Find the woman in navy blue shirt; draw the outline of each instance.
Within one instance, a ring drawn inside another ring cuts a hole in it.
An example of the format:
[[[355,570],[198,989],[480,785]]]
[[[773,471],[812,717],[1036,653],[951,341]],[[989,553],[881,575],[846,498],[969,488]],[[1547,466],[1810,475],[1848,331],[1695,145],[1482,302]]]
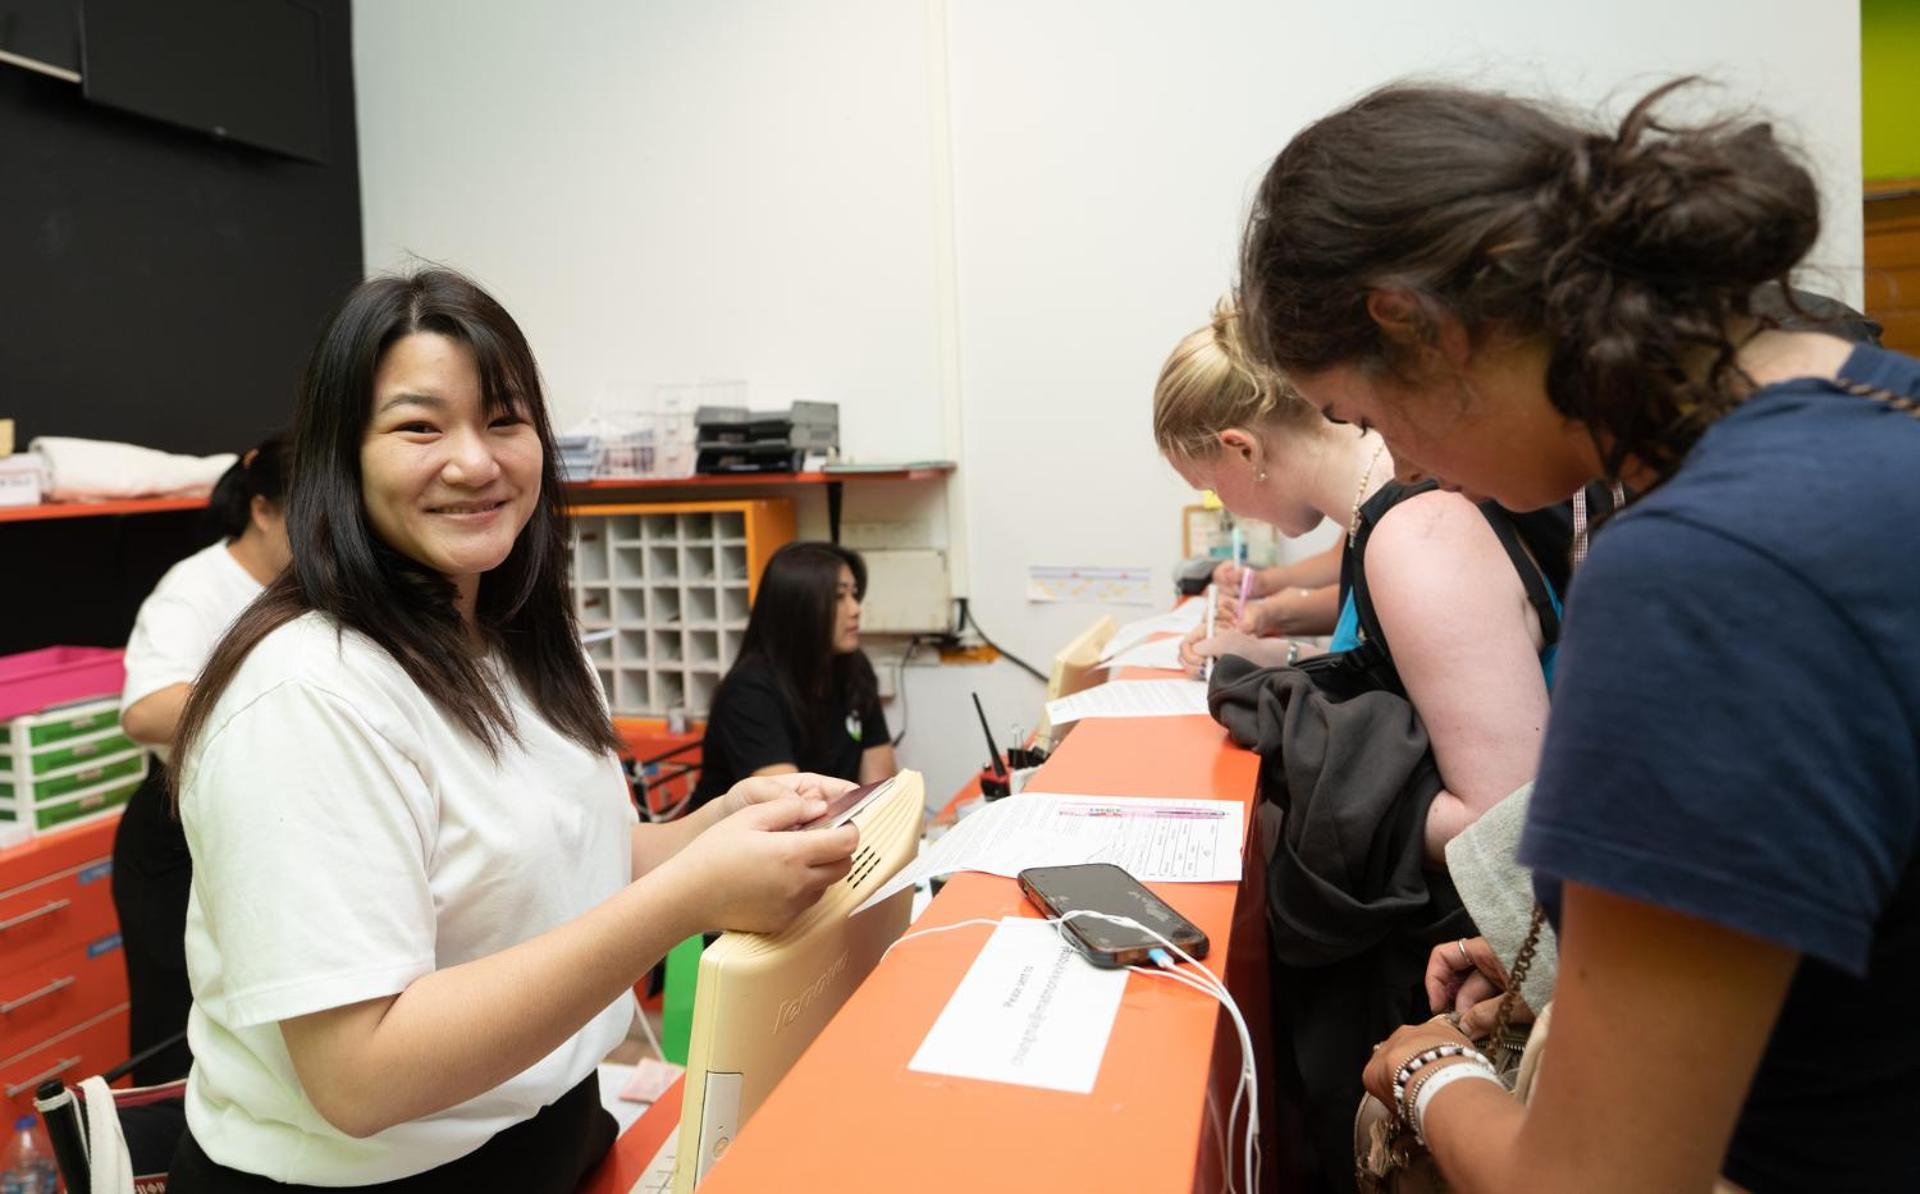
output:
[[[1560,937],[1560,975],[1539,1084],[1524,1108],[1490,1080],[1444,1020],[1406,1028],[1380,1046],[1367,1085],[1419,1128],[1455,1191],[1706,1191],[1721,1177],[1749,1190],[1920,1189],[1920,1153],[1902,1143],[1920,1117],[1920,1040],[1909,1011],[1920,982],[1920,598],[1920,485],[1920,363],[1819,333],[1782,331],[1750,312],[1754,288],[1783,281],[1816,241],[1819,203],[1813,179],[1763,124],[1682,126],[1656,118],[1666,87],[1642,100],[1616,129],[1596,132],[1521,100],[1463,89],[1392,86],[1308,127],[1274,161],[1258,196],[1244,246],[1242,294],[1252,349],[1329,418],[1381,431],[1401,468],[1522,510],[1546,506],[1599,476],[1646,495],[1600,529],[1570,595],[1552,710],[1522,852]]]

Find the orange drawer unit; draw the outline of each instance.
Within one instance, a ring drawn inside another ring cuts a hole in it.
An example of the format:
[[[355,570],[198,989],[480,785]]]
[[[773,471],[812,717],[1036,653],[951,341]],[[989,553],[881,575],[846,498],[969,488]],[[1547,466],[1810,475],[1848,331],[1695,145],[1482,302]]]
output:
[[[64,831],[42,835],[25,844],[0,851],[0,1097],[0,1112],[13,1117],[31,1110],[32,1085],[49,1077],[75,1080],[109,1069],[128,1055],[127,992],[123,954],[111,892],[111,852],[117,817]]]
[[[28,1050],[0,1059],[0,1114],[7,1116],[9,1125],[21,1116],[33,1113],[33,1092],[41,1082],[56,1079],[72,1084],[86,1077],[99,1074],[126,1059],[128,1035],[128,1005],[123,1001],[114,1007],[71,1026]]]
[[[116,818],[48,835],[0,852],[0,974],[6,974],[118,931],[111,893],[111,857]]]
[[[5,1058],[128,1000],[127,980],[119,935],[114,933],[62,953],[45,962],[23,968],[10,967],[0,972],[0,1058]]]

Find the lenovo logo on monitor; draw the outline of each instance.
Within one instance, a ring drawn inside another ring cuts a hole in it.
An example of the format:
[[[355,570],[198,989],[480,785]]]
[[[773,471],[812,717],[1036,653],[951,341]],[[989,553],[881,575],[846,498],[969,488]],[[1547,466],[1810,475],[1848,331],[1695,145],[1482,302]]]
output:
[[[777,1032],[791,1025],[805,1011],[807,1007],[825,991],[829,984],[846,969],[849,958],[848,951],[842,951],[830,966],[794,998],[781,1000],[778,1008],[773,1031]]]

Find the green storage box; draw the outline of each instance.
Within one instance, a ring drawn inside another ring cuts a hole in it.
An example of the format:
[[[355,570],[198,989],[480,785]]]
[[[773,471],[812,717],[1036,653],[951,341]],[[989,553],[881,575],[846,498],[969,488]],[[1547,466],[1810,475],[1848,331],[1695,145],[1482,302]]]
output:
[[[111,696],[17,717],[0,724],[0,822],[26,826],[34,833],[80,824],[117,811],[144,779],[151,764],[148,752],[124,734],[119,723],[119,701]]]

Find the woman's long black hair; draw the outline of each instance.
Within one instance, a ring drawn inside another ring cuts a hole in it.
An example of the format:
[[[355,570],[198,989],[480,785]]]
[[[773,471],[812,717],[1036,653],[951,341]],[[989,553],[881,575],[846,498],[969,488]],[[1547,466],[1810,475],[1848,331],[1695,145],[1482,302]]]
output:
[[[293,484],[286,510],[293,565],[243,613],[215,649],[183,712],[172,754],[176,774],[219,698],[252,648],[271,631],[313,609],[366,636],[389,654],[436,704],[491,751],[517,735],[508,707],[474,651],[455,605],[453,583],[379,540],[368,521],[362,494],[361,447],[372,412],[373,378],[386,349],[408,334],[435,333],[457,341],[474,353],[489,414],[513,409],[537,430],[543,456],[540,500],[506,560],[481,578],[476,613],[479,626],[542,716],[561,733],[593,751],[619,746],[597,683],[583,655],[567,589],[568,522],[553,439],[534,355],[510,314],[476,284],[454,271],[430,267],[412,275],[372,278],[353,289],[326,328],[310,358],[296,409],[293,445]]]
[[[239,538],[252,523],[252,499],[259,496],[277,508],[284,505],[289,454],[289,436],[278,432],[242,455],[219,479],[210,495],[206,518],[207,524],[221,539],[229,541]]]
[[[798,541],[784,545],[773,554],[760,581],[735,668],[755,659],[770,668],[809,740],[803,745],[813,748],[852,711],[863,711],[877,700],[877,677],[863,652],[835,653],[834,636],[840,570],[844,566],[853,574],[855,597],[864,598],[868,576],[863,558],[855,551],[828,542]]]

